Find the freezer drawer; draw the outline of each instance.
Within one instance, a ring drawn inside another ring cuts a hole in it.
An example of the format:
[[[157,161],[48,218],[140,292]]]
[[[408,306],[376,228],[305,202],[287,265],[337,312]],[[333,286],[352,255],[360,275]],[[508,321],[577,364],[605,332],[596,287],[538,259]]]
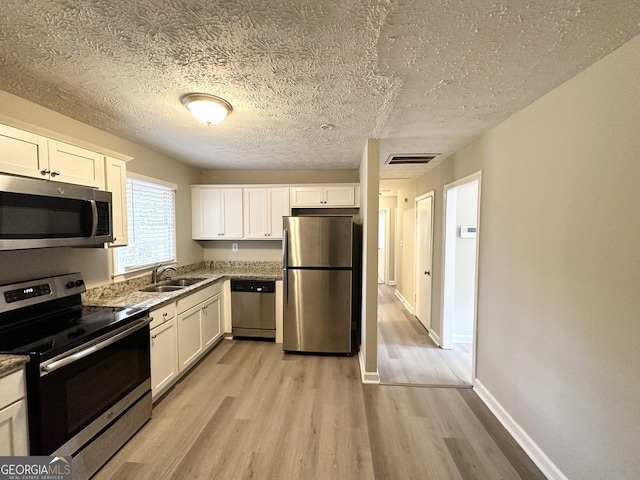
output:
[[[326,353],[351,353],[351,304],[352,272],[348,270],[289,269],[285,272],[286,278],[284,289],[283,350],[293,352]]]

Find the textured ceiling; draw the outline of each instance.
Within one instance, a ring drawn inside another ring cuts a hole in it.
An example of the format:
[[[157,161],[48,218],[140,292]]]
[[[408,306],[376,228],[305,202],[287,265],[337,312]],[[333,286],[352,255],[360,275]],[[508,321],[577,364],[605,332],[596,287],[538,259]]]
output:
[[[640,32],[640,1],[517,0],[513,1],[415,0],[2,0],[0,7],[0,88],[96,127],[162,151],[178,159],[208,169],[290,169],[358,168],[366,137],[381,138],[381,162],[393,153],[440,153],[433,165]],[[187,92],[203,92],[221,96],[233,104],[234,111],[223,123],[209,127],[199,124],[181,104],[178,97]],[[426,167],[382,167],[381,177],[391,179],[417,177]],[[336,125],[331,131],[319,128],[325,122]]]

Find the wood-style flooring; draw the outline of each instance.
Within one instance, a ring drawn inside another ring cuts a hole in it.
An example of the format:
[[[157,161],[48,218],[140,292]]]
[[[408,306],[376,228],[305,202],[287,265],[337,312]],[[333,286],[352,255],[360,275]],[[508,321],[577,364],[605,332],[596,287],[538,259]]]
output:
[[[264,342],[224,340],[154,406],[153,417],[94,477],[98,480],[189,479],[237,480],[242,479],[302,480],[515,479],[544,479],[538,470],[471,390],[365,385],[361,383],[357,357],[338,357],[283,354],[281,345]]]
[[[394,294],[394,288],[387,285],[378,285],[378,369],[381,383],[392,385],[447,386],[458,387],[471,387],[472,349],[470,344],[454,344],[453,350],[444,350],[438,347],[429,336],[428,332],[416,317],[410,314]]]

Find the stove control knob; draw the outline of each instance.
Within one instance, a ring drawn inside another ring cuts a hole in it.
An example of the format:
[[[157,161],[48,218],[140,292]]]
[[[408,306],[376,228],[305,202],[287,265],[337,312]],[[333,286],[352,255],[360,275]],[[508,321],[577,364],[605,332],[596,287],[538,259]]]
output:
[[[73,288],[75,285],[76,284],[72,281],[70,281],[65,284],[66,288]]]
[[[80,287],[80,286],[84,285],[84,281],[81,279],[75,281],[75,285],[76,287]]]

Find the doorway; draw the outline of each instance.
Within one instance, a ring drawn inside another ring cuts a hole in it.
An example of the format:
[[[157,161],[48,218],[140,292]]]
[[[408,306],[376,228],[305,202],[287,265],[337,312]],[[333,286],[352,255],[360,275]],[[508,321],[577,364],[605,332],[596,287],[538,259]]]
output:
[[[443,200],[444,238],[443,261],[442,325],[440,344],[443,349],[465,348],[470,350],[472,362],[471,369],[471,379],[475,378],[475,355],[477,296],[478,260],[481,180],[481,172],[476,173],[444,186]]]
[[[390,213],[388,208],[386,209],[379,209],[378,238],[378,284],[384,284],[388,282],[388,267],[389,263],[388,259],[389,255],[389,244],[390,228],[389,223]]]

